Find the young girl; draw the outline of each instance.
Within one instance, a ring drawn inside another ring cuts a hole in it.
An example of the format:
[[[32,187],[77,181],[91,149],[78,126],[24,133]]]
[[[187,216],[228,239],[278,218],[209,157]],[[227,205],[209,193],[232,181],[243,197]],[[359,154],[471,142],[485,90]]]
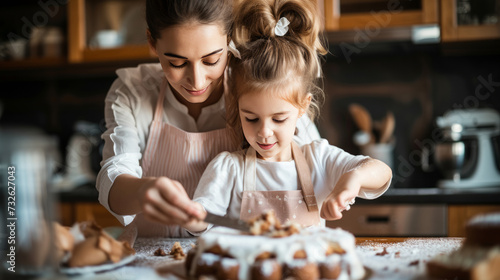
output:
[[[212,161],[203,174],[193,200],[207,211],[237,219],[247,220],[273,208],[281,222],[292,221],[306,226],[324,224],[320,219],[340,219],[342,210],[347,210],[357,196],[372,199],[384,193],[389,186],[391,178],[391,169],[380,161],[363,156],[353,156],[321,139],[300,147],[292,140],[297,122],[304,114],[312,115],[317,106],[315,95],[321,93],[315,85],[319,66],[317,53],[325,53],[318,40],[319,26],[313,1],[289,0],[261,0],[243,2],[236,15],[233,39],[242,59],[235,59],[230,63],[231,75],[230,93],[232,98],[228,98],[229,122],[237,134],[243,135],[249,146],[246,150],[231,153],[223,152]],[[203,231],[207,225],[202,222],[194,221],[184,225],[190,232]]]
[[[139,236],[160,236],[169,237],[190,236],[187,232],[178,226],[166,226],[170,224],[181,224],[187,222],[192,215],[197,215],[197,209],[191,199],[204,169],[213,158],[222,151],[233,151],[242,146],[232,140],[230,130],[226,128],[224,93],[228,91],[225,85],[225,74],[229,55],[228,46],[233,21],[232,0],[146,0],[147,35],[151,49],[158,57],[160,63],[143,64],[136,67],[117,70],[118,77],[110,89],[106,98],[105,110],[106,130],[102,136],[105,141],[102,166],[97,179],[97,188],[99,192],[99,201],[129,229],[136,229]],[[313,123],[306,117],[301,119],[297,139],[306,143],[320,137]]]

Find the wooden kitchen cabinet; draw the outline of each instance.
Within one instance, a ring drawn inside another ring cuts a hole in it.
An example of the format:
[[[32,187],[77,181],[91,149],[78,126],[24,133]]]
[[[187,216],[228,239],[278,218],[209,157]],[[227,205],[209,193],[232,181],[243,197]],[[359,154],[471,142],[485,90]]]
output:
[[[461,24],[458,18],[457,10],[459,9],[457,0],[441,0],[441,35],[443,43],[444,42],[469,41],[495,39],[500,39],[500,7],[497,6],[500,4],[497,0],[496,6],[497,23],[474,24],[470,23]],[[478,3],[483,1],[475,1]]]
[[[323,5],[325,16],[325,30],[329,31],[348,30],[356,28],[365,29],[375,29],[380,28],[406,26],[422,24],[437,24],[439,20],[438,5],[438,1],[434,0],[424,0],[407,2],[401,1],[373,0],[324,0]]]
[[[77,202],[75,203],[63,202],[58,205],[57,213],[59,222],[65,226],[71,226],[77,222],[90,221],[94,221],[100,226],[104,228],[107,227],[122,227],[121,223],[108,211],[102,205],[97,202]]]
[[[480,214],[484,214],[494,212],[500,212],[500,205],[448,205],[448,237],[465,237],[465,226],[468,221],[475,216]]]
[[[145,1],[141,0],[70,0],[68,4],[68,59],[70,63],[114,61],[121,60],[135,60],[150,59],[154,57],[147,44],[144,14]]]

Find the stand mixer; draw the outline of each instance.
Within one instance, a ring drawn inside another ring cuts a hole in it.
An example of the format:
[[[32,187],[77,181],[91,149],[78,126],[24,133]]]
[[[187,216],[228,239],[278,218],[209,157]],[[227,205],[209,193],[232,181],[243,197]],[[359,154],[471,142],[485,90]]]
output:
[[[467,109],[453,110],[449,111],[441,117],[438,117],[436,122],[439,129],[443,136],[442,140],[435,144],[434,155],[433,160],[442,173],[444,178],[438,182],[438,186],[444,188],[470,188],[493,187],[500,187],[500,115],[497,111],[487,108],[481,109]]]

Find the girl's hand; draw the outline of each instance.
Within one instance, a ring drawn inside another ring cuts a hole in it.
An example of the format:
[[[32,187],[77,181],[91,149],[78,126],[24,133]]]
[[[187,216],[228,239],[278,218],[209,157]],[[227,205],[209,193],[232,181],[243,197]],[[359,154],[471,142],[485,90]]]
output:
[[[148,219],[165,224],[174,224],[183,226],[190,223],[194,219],[203,220],[205,213],[203,207],[199,204],[192,201],[188,196],[182,185],[177,181],[165,177],[149,178],[141,187],[139,190],[140,201],[143,213]]]
[[[332,192],[323,203],[320,214],[321,218],[328,220],[337,220],[342,218],[342,211],[349,210],[350,204],[354,203],[354,199],[358,194],[361,186],[353,174],[350,172],[346,173],[340,178]]]

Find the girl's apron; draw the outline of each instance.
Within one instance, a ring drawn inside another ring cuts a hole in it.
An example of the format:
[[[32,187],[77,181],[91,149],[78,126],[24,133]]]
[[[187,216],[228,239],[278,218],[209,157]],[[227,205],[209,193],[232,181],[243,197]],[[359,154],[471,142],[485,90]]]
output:
[[[317,202],[315,196],[309,167],[302,152],[296,143],[292,142],[292,155],[295,161],[299,181],[299,185],[302,189],[290,191],[256,191],[256,151],[251,147],[248,148],[245,158],[245,163],[244,180],[240,219],[247,221],[272,209],[275,211],[276,216],[282,224],[289,222],[298,223],[305,227],[313,225],[320,225],[320,220]]]
[[[143,173],[143,177],[152,176],[156,177],[165,176],[171,179],[179,181],[184,187],[189,197],[192,198],[198,183],[206,167],[213,158],[222,151],[233,151],[237,148],[231,139],[229,128],[220,129],[206,132],[193,133],[187,132],[163,122],[163,107],[165,92],[168,86],[168,84],[165,79],[161,87],[146,148],[142,162]],[[133,227],[132,230],[137,230],[137,236],[143,236],[184,237],[192,237],[184,230],[178,226],[169,226],[147,220],[142,213],[136,215],[135,220],[126,228]]]

